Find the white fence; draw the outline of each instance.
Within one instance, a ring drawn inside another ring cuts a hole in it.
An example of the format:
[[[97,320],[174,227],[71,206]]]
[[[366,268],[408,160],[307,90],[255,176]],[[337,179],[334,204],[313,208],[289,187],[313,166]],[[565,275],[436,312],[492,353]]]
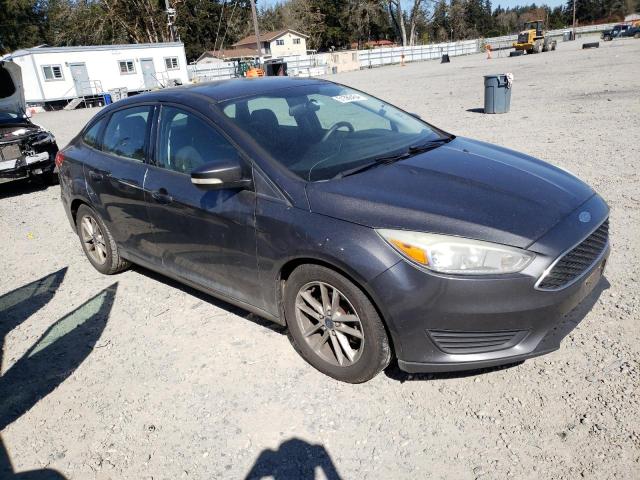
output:
[[[189,65],[187,68],[189,75],[191,81],[202,82],[229,79],[235,77],[236,65],[234,62],[220,62],[218,63],[214,63],[198,65],[197,64]]]
[[[369,68],[400,63],[404,60],[405,63],[435,59],[439,59],[444,54],[451,56],[455,56],[471,54],[478,52],[478,44],[477,39],[457,42],[425,45],[421,46],[405,47],[383,48],[357,51],[360,68]]]
[[[302,55],[283,57],[283,59],[287,64],[288,74],[291,76],[317,76],[327,73],[327,58],[325,54],[318,54],[316,55]],[[236,74],[237,63],[233,62],[220,62],[197,65],[197,64],[187,66],[191,81],[201,82],[220,80],[234,78]]]
[[[485,44],[490,44],[494,50],[509,49],[517,38],[515,34],[505,36],[455,42],[406,47],[382,48],[356,51],[360,69],[377,67],[386,65],[438,59],[443,55],[456,56],[472,54],[481,52]],[[320,54],[283,57],[288,67],[288,75],[293,76],[318,76],[331,73],[331,66],[330,53],[320,53]],[[189,65],[188,69],[190,80],[199,82],[229,79],[235,77],[236,65],[233,61],[199,65]],[[586,26],[576,28],[577,36],[595,33],[612,28],[615,23]],[[551,36],[560,37],[566,32],[572,31],[571,27],[548,32]]]

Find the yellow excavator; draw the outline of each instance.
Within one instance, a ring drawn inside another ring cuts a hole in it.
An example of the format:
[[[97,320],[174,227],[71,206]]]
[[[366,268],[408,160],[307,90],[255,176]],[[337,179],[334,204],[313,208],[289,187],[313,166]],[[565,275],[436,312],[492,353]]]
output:
[[[538,53],[550,51],[554,51],[556,48],[556,40],[553,40],[544,29],[544,22],[540,20],[530,22],[526,22],[523,30],[518,35],[517,41],[513,43],[514,50],[524,51],[528,54]]]

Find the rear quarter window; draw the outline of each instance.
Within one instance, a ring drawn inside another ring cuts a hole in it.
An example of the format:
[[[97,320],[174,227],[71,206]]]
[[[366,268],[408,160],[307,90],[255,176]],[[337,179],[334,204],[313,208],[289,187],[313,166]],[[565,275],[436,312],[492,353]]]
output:
[[[106,121],[104,117],[96,122],[90,127],[87,129],[82,138],[83,142],[87,145],[96,149],[100,149],[101,139],[100,134],[104,125]]]

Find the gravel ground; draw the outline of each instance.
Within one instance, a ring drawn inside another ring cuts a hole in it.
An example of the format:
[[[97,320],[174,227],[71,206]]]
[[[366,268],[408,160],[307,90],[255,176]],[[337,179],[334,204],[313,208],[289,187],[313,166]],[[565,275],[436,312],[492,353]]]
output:
[[[0,478],[12,478],[10,472],[46,469],[72,479],[165,478],[315,478],[474,478],[640,479],[640,336],[638,328],[640,293],[640,181],[638,163],[640,156],[640,40],[606,42],[594,50],[578,50],[581,42],[559,43],[557,52],[487,61],[482,54],[454,59],[447,65],[431,62],[334,75],[329,78],[358,87],[419,114],[446,130],[527,152],[571,171],[595,187],[611,206],[612,253],[603,282],[568,321],[581,323],[557,352],[508,368],[452,375],[406,375],[393,366],[365,385],[340,384],[310,368],[292,349],[283,331],[248,313],[139,268],[112,277],[100,276],[85,259],[61,207],[58,186],[44,189],[22,183],[0,186],[0,349],[4,343],[0,382],[0,431]],[[483,74],[513,72],[515,78],[510,114],[482,115]],[[41,113],[34,120],[52,129],[64,145],[95,111]]]

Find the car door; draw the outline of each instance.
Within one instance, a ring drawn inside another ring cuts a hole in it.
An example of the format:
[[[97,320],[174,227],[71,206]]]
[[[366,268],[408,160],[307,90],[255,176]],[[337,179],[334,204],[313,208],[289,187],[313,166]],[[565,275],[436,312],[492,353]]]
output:
[[[85,161],[85,175],[88,193],[93,205],[107,225],[119,247],[133,260],[137,258],[144,261],[157,263],[160,259],[154,258],[151,248],[151,226],[147,214],[146,201],[143,187],[147,166],[145,162],[149,149],[149,135],[154,109],[153,105],[138,105],[114,111],[109,117],[103,131],[101,144]]]
[[[209,121],[195,112],[183,107],[166,104],[160,107],[155,146],[154,162],[149,168],[145,182],[149,217],[155,229],[154,242],[164,268],[174,275],[235,299],[255,305],[258,291],[255,221],[256,195],[252,189],[231,189],[203,190],[192,184],[190,174],[193,169],[210,162],[239,158],[239,153]]]

